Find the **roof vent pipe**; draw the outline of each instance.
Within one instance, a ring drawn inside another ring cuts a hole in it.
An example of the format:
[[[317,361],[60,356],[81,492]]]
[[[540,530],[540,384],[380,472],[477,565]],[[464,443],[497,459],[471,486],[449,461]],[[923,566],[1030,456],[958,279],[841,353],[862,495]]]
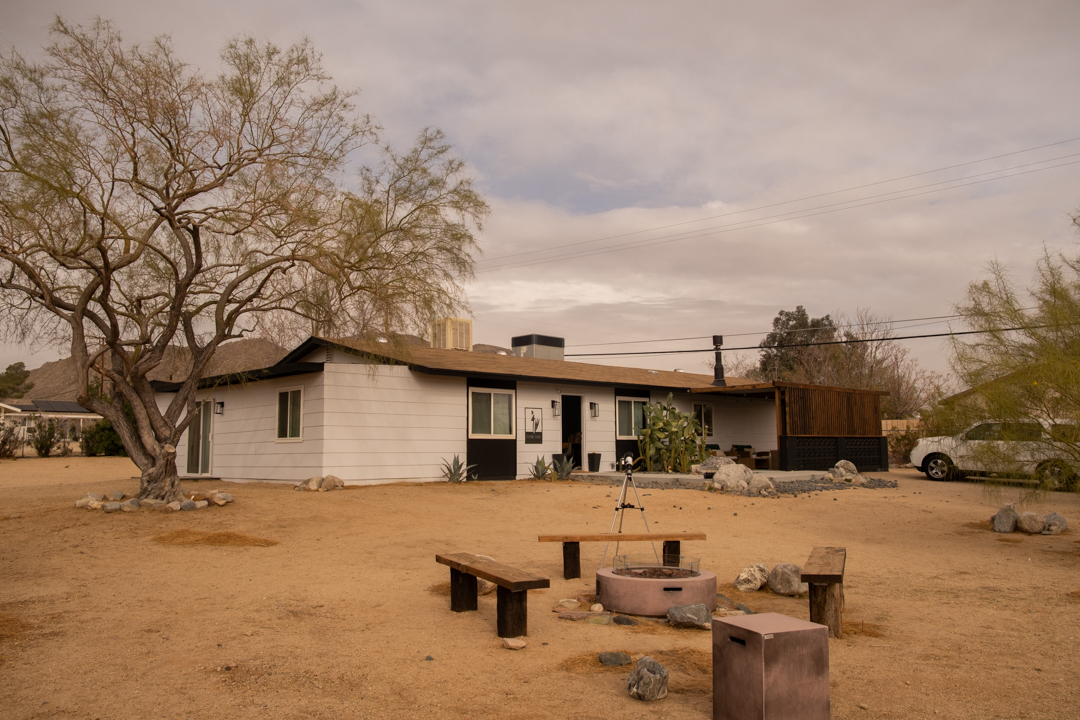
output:
[[[723,335],[713,335],[713,344],[715,353],[714,374],[714,380],[712,385],[721,387],[726,386],[721,349],[723,342]]]

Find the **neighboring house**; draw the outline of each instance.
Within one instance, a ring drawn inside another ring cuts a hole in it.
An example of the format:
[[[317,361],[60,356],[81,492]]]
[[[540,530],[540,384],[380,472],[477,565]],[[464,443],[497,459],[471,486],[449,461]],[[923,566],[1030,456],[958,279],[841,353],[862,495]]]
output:
[[[718,387],[713,376],[561,361],[562,340],[537,336],[523,336],[510,355],[311,337],[275,364],[243,373],[205,378],[197,395],[199,415],[176,449],[180,475],[291,481],[331,474],[351,483],[439,479],[442,462],[457,456],[469,464],[480,479],[509,479],[526,476],[538,456],[569,454],[584,467],[589,454],[599,454],[600,468],[607,471],[618,457],[637,453],[636,431],[644,402],[664,401],[670,393],[679,409],[696,414],[705,426],[707,443],[723,448],[746,444],[758,451],[780,450],[780,463],[832,466],[828,440],[800,420],[810,406],[799,397],[828,398],[823,410],[847,413],[842,420],[828,419],[832,432],[851,433],[851,410],[877,412],[877,425],[867,430],[873,437],[870,469],[881,469],[879,459],[885,457],[877,393],[817,388],[817,395],[798,386],[730,379]],[[788,430],[810,431],[811,453],[799,455],[797,439]],[[159,405],[166,406],[179,386],[158,381]],[[542,347],[521,347],[521,339]],[[846,438],[835,438],[843,451]]]
[[[24,443],[28,441],[29,431],[38,419],[53,420],[62,425],[65,429],[73,427],[80,432],[89,425],[101,419],[99,415],[95,414],[72,401],[29,400],[25,398],[0,400],[0,424],[15,426],[18,436]]]

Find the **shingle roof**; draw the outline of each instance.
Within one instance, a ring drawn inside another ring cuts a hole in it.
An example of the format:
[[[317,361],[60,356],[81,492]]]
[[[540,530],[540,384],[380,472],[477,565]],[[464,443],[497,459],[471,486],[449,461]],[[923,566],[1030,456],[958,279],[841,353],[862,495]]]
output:
[[[513,377],[517,379],[543,381],[597,383],[625,386],[655,387],[676,390],[711,387],[714,378],[710,375],[591,364],[547,359],[477,353],[472,352],[386,344],[378,347],[360,340],[349,338],[326,339],[313,337],[283,359],[282,363],[296,361],[318,347],[330,344],[377,358],[381,358],[407,365],[416,371],[437,374]],[[728,385],[752,384],[750,380],[727,378]]]

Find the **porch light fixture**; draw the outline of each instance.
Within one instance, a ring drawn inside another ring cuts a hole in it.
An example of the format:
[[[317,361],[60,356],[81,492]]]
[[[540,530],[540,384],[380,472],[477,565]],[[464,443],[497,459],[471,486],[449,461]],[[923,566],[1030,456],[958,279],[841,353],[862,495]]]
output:
[[[214,403],[214,409],[213,411],[215,415],[223,415],[224,407],[224,401],[219,401]]]
[[[551,400],[552,413],[553,417],[560,417],[560,404],[558,400]]]
[[[598,418],[600,414],[599,404],[595,402],[590,402],[589,406],[590,408],[590,416],[593,418]]]

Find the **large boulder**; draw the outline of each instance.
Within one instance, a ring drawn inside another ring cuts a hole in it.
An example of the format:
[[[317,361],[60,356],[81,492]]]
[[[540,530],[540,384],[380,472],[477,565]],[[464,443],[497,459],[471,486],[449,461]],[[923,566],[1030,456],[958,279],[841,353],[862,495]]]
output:
[[[741,571],[735,580],[734,585],[741,592],[753,592],[758,590],[768,582],[769,572],[767,566],[759,563],[748,567]]]
[[[1044,533],[1051,534],[1057,534],[1062,532],[1068,528],[1067,520],[1062,516],[1055,512],[1051,512],[1044,517],[1046,525]]]
[[[858,471],[855,465],[851,462],[847,460],[841,459],[836,463],[834,467],[842,471],[846,475],[859,475]]]
[[[714,455],[707,458],[700,464],[692,466],[692,471],[696,474],[703,474],[706,472],[714,472],[722,467],[735,464],[735,461],[729,457],[721,455]]]
[[[740,464],[721,466],[715,473],[713,480],[714,487],[719,490],[741,494],[747,493],[750,480],[754,477],[753,472],[745,466]]]
[[[705,604],[701,603],[669,607],[667,613],[668,622],[674,627],[685,628],[711,629],[712,625],[711,611]]]
[[[1046,522],[1044,518],[1032,512],[1024,512],[1019,517],[1017,521],[1017,530],[1030,534],[1039,534],[1046,528]]]
[[[748,483],[748,491],[750,495],[755,496],[767,495],[775,492],[775,487],[772,481],[768,478],[761,475],[753,474]]]
[[[992,517],[993,531],[1001,533],[1010,533],[1016,530],[1019,516],[1013,504],[1009,503],[1002,506],[998,513]]]
[[[770,590],[779,595],[792,596],[808,593],[808,585],[801,582],[801,566],[789,563],[780,563],[773,567],[769,574],[767,583]]]
[[[668,696],[668,672],[656,661],[646,655],[640,659],[634,669],[627,678],[627,690],[631,697],[644,701],[658,700]]]
[[[860,485],[865,484],[865,480],[858,472],[855,465],[849,461],[845,460],[839,460],[835,466],[826,471],[823,480],[830,482],[845,482]]]

